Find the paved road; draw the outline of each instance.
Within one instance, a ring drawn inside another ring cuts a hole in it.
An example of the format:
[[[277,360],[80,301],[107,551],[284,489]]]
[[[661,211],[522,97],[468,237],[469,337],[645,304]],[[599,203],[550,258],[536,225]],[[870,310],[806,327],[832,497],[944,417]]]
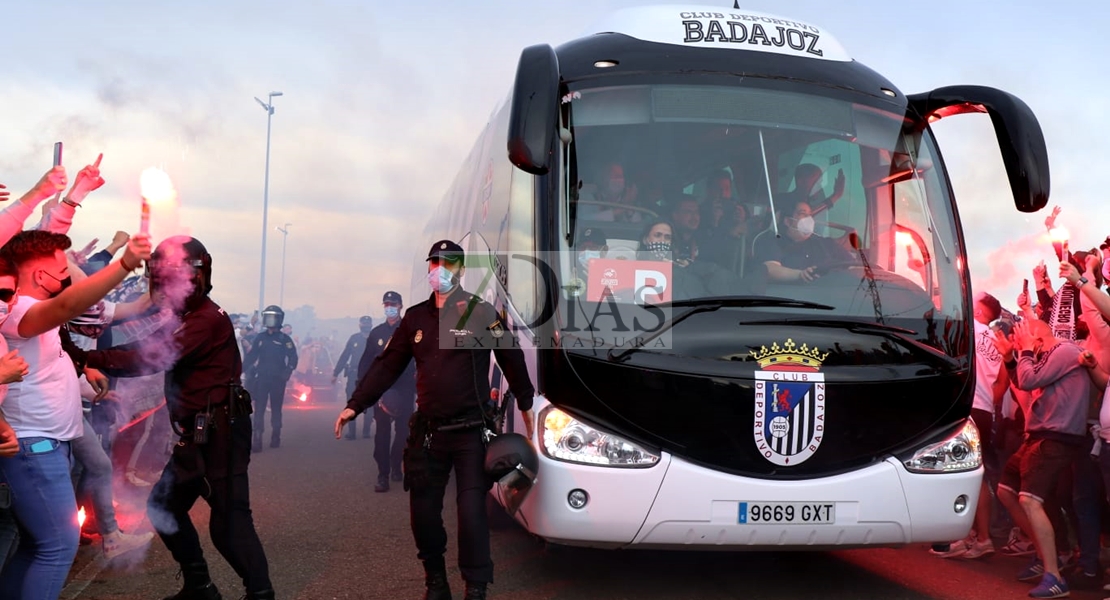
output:
[[[930,558],[924,547],[844,551],[827,553],[606,551],[545,546],[511,524],[494,532],[493,547],[497,576],[490,598],[539,600],[664,599],[957,599],[1025,598],[1030,587],[1012,579],[1026,559],[997,556],[979,562]],[[423,577],[408,526],[407,495],[397,487],[385,494],[373,494],[374,475],[371,440],[335,441],[329,432],[340,407],[336,404],[318,407],[302,406],[286,409],[282,448],[255,455],[251,466],[253,504],[256,523],[270,560],[272,577],[280,599],[397,599],[421,597]],[[96,545],[82,547],[62,599],[154,600],[177,591],[176,566],[157,539],[147,552],[105,564]],[[142,492],[120,485],[118,499],[124,529],[148,528],[141,515]],[[243,589],[234,574],[205,539],[205,548],[215,579],[225,598],[238,598]],[[453,508],[446,515],[451,538],[448,565],[455,563]],[[208,510],[201,502],[193,513],[199,529],[206,529]],[[458,598],[463,584],[455,567],[449,572]],[[1072,598],[1102,598],[1102,593],[1073,591]]]

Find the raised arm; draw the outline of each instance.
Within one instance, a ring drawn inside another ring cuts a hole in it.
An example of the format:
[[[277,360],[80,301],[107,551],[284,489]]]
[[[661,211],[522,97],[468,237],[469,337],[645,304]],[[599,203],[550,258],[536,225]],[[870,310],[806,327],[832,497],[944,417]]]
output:
[[[13,203],[0,212],[0,245],[2,245],[23,229],[26,220],[41,202],[60,192],[64,191],[67,181],[65,170],[63,166],[56,166],[46,173],[33,188]]]
[[[123,257],[108,267],[64,290],[56,297],[37,303],[29,309],[18,325],[18,334],[24,338],[30,338],[55,328],[78,316],[106,295],[145,260],[150,257],[151,247],[149,236],[145,234],[140,234],[132,238]]]

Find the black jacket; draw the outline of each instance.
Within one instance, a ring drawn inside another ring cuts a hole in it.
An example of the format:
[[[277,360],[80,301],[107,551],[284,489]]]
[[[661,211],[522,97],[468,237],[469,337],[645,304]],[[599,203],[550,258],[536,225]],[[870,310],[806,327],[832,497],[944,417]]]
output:
[[[287,335],[279,331],[272,332],[268,328],[256,335],[252,343],[251,349],[243,359],[243,367],[249,374],[255,378],[269,379],[273,378],[288,380],[298,363],[298,355],[292,339]]]
[[[370,369],[371,364],[383,351],[393,335],[400,325],[400,320],[394,325],[390,325],[388,320],[372,329],[365,349],[357,367],[357,379],[361,380]],[[402,374],[390,389],[406,394],[410,397],[416,395],[415,362],[410,361]]]
[[[364,354],[367,343],[367,339],[360,331],[350,336],[343,351],[337,360],[333,373],[333,377],[337,377],[344,372],[348,378],[357,377],[356,372],[362,356]]]
[[[347,406],[359,414],[369,408],[403,375],[411,360],[416,360],[417,411],[431,418],[451,418],[478,412],[479,407],[490,401],[489,375],[491,350],[505,375],[521,411],[532,408],[535,391],[529,379],[523,353],[512,333],[506,330],[492,306],[469,293],[457,288],[448,298],[442,311],[436,307],[434,293],[427,300],[408,309],[381,354],[375,358],[369,370],[359,383]]]
[[[105,350],[89,351],[86,355],[86,366],[98,369],[109,375],[119,377],[136,376],[166,371],[164,389],[171,418],[177,421],[186,420],[209,405],[216,406],[227,403],[231,384],[239,385],[242,366],[239,350],[230,318],[218,305],[206,298],[199,307],[181,316],[180,321],[173,319],[155,333],[133,343]]]

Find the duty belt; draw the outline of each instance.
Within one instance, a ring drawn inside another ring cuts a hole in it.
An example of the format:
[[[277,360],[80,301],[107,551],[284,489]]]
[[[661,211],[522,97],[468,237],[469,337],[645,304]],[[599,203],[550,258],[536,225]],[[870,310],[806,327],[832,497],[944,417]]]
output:
[[[173,420],[172,418],[170,422],[174,433],[183,438],[191,438],[195,432],[194,425],[195,415],[205,411],[197,411],[185,421]],[[216,413],[220,411],[229,414],[229,404],[224,403],[212,407],[212,417],[215,417]]]
[[[440,418],[426,418],[430,430],[439,432],[456,431],[486,426],[485,420],[479,415],[471,415],[444,419]]]

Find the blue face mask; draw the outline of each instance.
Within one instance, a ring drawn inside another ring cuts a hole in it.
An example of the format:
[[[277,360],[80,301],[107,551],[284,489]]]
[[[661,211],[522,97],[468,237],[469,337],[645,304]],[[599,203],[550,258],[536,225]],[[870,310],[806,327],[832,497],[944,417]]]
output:
[[[398,317],[400,311],[399,307],[392,306],[388,306],[384,308],[385,316],[389,319],[394,319]]]
[[[428,273],[427,279],[430,286],[433,290],[441,294],[446,294],[452,290],[455,286],[455,278],[454,274],[443,266],[438,266]]]
[[[579,262],[580,266],[584,269],[588,269],[588,264],[590,260],[595,259],[599,259],[601,256],[601,252],[598,250],[586,250],[581,252],[579,256]]]

